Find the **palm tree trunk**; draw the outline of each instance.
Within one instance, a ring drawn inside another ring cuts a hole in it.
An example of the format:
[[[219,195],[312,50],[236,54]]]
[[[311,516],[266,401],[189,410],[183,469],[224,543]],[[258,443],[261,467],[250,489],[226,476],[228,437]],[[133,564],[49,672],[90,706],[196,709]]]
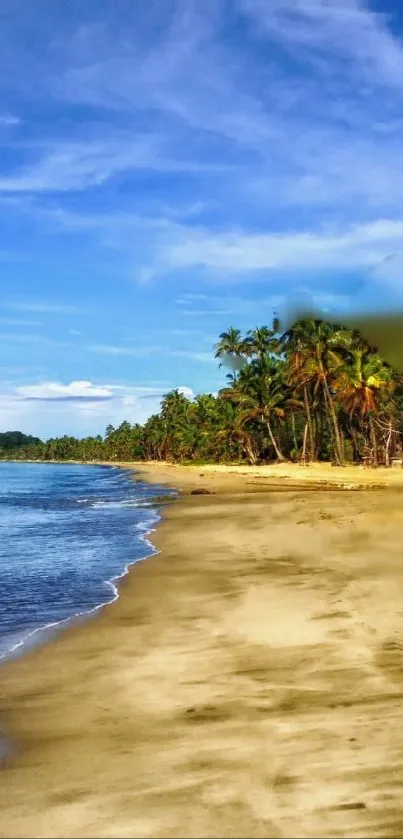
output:
[[[338,437],[339,441],[340,449],[341,462],[344,463],[345,459],[345,443],[344,439],[343,432],[340,428],[339,422],[338,424],[337,422],[338,432]]]
[[[270,438],[271,441],[276,454],[276,456],[279,461],[283,461],[285,460],[284,455],[283,455],[279,445],[275,439],[271,426],[270,421],[266,419],[266,423]]]
[[[306,463],[306,451],[307,447],[308,427],[308,423],[306,423],[304,428],[303,443],[301,462],[304,466]]]
[[[377,446],[376,435],[373,420],[371,415],[369,415],[369,425],[370,437],[372,449],[373,465],[376,466],[378,465]]]
[[[338,425],[336,413],[326,377],[324,374],[323,381],[323,385],[324,399],[327,410],[331,419],[331,423],[333,428],[333,437],[335,458],[337,465],[341,466],[343,458],[342,455],[342,449],[340,439],[340,433]]]
[[[294,411],[291,411],[291,424],[294,447],[294,448],[297,452],[298,449],[298,445],[296,435],[295,416]]]
[[[314,440],[312,418],[309,403],[307,388],[308,387],[304,386],[304,401],[308,427],[309,432],[310,452],[310,458],[314,459],[315,454],[314,445]]]
[[[389,424],[389,425],[387,437],[385,445],[385,465],[388,467],[390,464],[390,451],[392,436],[392,420],[390,417]]]
[[[248,457],[251,464],[251,465],[255,465],[257,461],[257,457],[255,452],[253,449],[252,444],[250,439],[246,438],[245,441],[244,445],[244,449],[247,454]]]
[[[319,409],[316,413],[316,426],[315,449],[315,459],[319,460],[321,449],[323,445],[324,431],[324,415],[323,410]]]
[[[395,458],[397,453],[397,438],[396,427],[394,419],[391,418],[392,430],[391,446],[390,455],[391,458]]]

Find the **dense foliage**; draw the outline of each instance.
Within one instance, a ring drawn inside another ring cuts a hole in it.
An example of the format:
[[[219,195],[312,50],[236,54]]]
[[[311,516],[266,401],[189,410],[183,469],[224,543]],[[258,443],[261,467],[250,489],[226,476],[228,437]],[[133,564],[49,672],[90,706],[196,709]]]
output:
[[[4,456],[5,453],[21,449],[25,451],[31,447],[35,450],[35,447],[43,445],[40,438],[24,434],[19,431],[10,431],[6,432],[0,433],[0,455]]]
[[[67,459],[116,461],[145,460],[249,462],[332,460],[337,466],[349,461],[388,465],[401,451],[403,392],[401,377],[381,359],[360,334],[320,320],[301,320],[283,334],[278,333],[276,324],[251,330],[245,335],[233,327],[221,334],[214,353],[221,366],[227,368],[226,384],[217,395],[203,394],[189,400],[176,389],[164,396],[159,413],[151,416],[143,426],[123,422],[118,428],[108,426],[105,435],[78,440],[68,436],[48,440],[45,444],[32,441],[12,453],[15,458]]]

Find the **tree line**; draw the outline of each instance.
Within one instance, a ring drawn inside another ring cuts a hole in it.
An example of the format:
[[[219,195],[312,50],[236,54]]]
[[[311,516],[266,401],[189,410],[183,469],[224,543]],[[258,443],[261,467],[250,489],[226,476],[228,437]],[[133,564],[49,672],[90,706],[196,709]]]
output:
[[[14,451],[20,448],[30,446],[42,445],[40,438],[24,434],[19,431],[11,431],[7,432],[0,432],[0,451]]]
[[[227,370],[225,386],[215,395],[202,393],[191,400],[176,389],[163,396],[159,413],[151,416],[143,425],[124,422],[117,428],[109,424],[104,435],[79,439],[69,436],[51,439],[44,443],[32,441],[13,450],[0,448],[0,458],[96,461],[166,460],[176,462],[245,462],[252,464],[289,460],[304,463],[329,459],[336,465],[353,462],[387,466],[402,452],[403,412],[403,378],[388,365],[358,331],[346,329],[323,320],[303,319],[281,334],[277,323],[249,330],[245,335],[232,326],[221,334],[215,348],[215,357],[222,368]]]

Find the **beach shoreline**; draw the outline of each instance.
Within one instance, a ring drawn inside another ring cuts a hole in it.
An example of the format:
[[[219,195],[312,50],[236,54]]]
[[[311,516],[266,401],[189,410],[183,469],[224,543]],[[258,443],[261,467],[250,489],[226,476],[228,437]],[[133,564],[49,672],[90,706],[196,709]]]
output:
[[[135,468],[137,478],[179,489],[179,500],[165,508],[152,541],[158,553],[133,567],[119,585],[120,599],[103,607],[95,619],[70,628],[51,643],[1,668],[0,721],[18,750],[3,760],[0,837],[26,837],[310,836],[399,835],[401,812],[399,797],[402,736],[399,601],[403,572],[399,564],[402,523],[399,469],[388,483],[379,470],[354,479],[337,469],[337,478],[309,467],[298,481],[283,467],[266,472],[162,464],[107,464]]]
[[[139,498],[133,502],[121,499],[122,506],[132,503],[140,508],[144,507],[143,520],[135,525],[138,540],[144,547],[144,553],[137,557],[134,553],[128,562],[126,556],[119,570],[115,568],[113,573],[108,574],[105,569],[105,579],[100,581],[103,591],[99,591],[99,601],[95,600],[74,610],[74,603],[71,604],[71,611],[69,615],[38,623],[28,629],[18,631],[17,623],[13,635],[0,636],[0,668],[8,662],[28,653],[32,649],[49,642],[61,632],[68,631],[70,627],[78,625],[96,615],[100,609],[107,605],[111,605],[119,596],[119,587],[121,579],[129,573],[130,567],[137,562],[153,555],[156,550],[148,537],[154,532],[156,526],[160,520],[159,508],[176,497],[175,492],[167,494],[161,487],[161,495],[149,495],[146,500]],[[110,502],[100,495],[98,499],[95,495],[89,506],[94,502],[96,507],[97,501],[100,505],[111,503],[118,507],[120,503],[113,497]],[[115,466],[118,472],[128,475],[130,479],[127,486],[128,492],[133,481],[133,470]],[[80,497],[77,504],[82,505],[90,499]],[[78,464],[67,463],[67,467],[79,465],[87,469],[87,465],[83,463]],[[82,511],[84,506],[76,509]],[[100,464],[94,467],[99,470]]]
[[[346,475],[339,476],[329,464],[312,464],[314,468],[308,470],[295,464],[276,464],[253,467],[234,465],[183,465],[166,462],[133,462],[121,461],[117,462],[103,461],[88,463],[84,461],[50,461],[49,466],[55,463],[114,468],[132,473],[136,480],[141,480],[143,476],[145,482],[171,487],[171,480],[176,484],[175,493],[191,492],[214,493],[217,486],[220,493],[227,487],[248,492],[261,492],[261,479],[268,481],[271,491],[288,491],[293,488],[326,489],[377,489],[399,483],[399,474],[390,470],[366,470],[363,481],[359,470],[353,467]],[[18,642],[8,651],[0,655],[0,667],[21,655],[26,655],[30,650],[50,641],[61,631],[63,632],[94,617],[100,609],[110,605],[119,597],[119,588],[117,584],[127,575],[134,564],[141,560],[137,559],[126,565],[121,573],[105,582],[113,590],[113,597],[101,602],[93,607],[52,623],[42,625],[30,631],[24,639]],[[157,552],[148,536],[155,532],[156,527],[151,527],[140,537],[150,550],[142,559],[150,558]],[[156,508],[156,526],[160,523],[161,517]],[[173,495],[170,501],[174,501],[177,496]],[[39,462],[34,460],[25,462],[34,463]],[[200,483],[200,478],[206,479]],[[403,474],[401,480],[403,486]],[[38,639],[30,641],[34,637]]]

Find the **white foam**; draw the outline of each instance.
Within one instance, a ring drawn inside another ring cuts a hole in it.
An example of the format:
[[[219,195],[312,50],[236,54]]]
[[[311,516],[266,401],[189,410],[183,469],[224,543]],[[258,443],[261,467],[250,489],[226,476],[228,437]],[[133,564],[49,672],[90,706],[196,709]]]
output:
[[[156,510],[154,514],[147,523],[141,523],[141,527],[137,524],[135,529],[142,530],[144,527],[144,534],[138,537],[148,546],[150,552],[143,556],[136,558],[132,562],[125,565],[123,571],[109,580],[103,582],[112,589],[113,595],[111,599],[104,601],[90,609],[77,612],[67,618],[57,621],[52,622],[39,626],[25,634],[7,650],[0,653],[0,661],[11,658],[16,655],[22,652],[22,648],[28,646],[28,648],[35,646],[35,638],[48,633],[50,634],[57,629],[65,625],[67,625],[82,617],[86,617],[97,612],[102,608],[116,601],[119,597],[119,592],[116,583],[128,574],[131,567],[138,562],[142,561],[158,554],[159,552],[147,537],[157,529],[151,525],[158,523],[161,519],[160,515]]]
[[[142,503],[141,499],[138,498],[134,499],[130,499],[118,501],[105,501],[101,500],[92,502],[91,507],[99,509],[100,508],[110,508],[112,509],[119,508],[144,506],[144,503]]]

